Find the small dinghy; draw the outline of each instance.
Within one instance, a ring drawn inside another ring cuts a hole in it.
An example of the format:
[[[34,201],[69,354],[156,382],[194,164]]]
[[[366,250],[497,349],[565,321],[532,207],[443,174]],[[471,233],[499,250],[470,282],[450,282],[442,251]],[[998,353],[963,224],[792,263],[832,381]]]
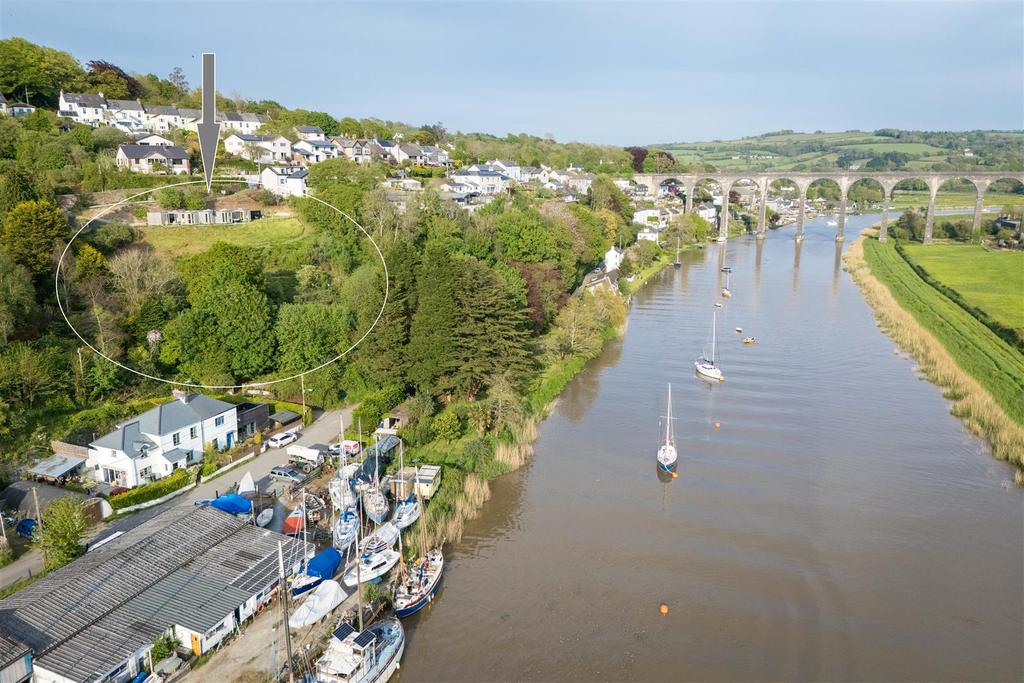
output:
[[[239,482],[237,493],[243,497],[250,500],[255,496],[257,489],[251,472],[247,471]]]
[[[735,330],[736,333],[742,333],[742,328],[740,327],[736,327]]]
[[[358,529],[359,521],[359,517],[357,512],[353,506],[345,510],[335,524],[332,533],[332,538],[333,546],[340,551],[344,551],[355,541]]]
[[[360,582],[367,582],[381,577],[397,564],[400,558],[397,552],[389,548],[377,553],[362,553],[357,564],[344,575],[343,584],[354,588]]]
[[[420,506],[413,493],[410,493],[408,497],[397,506],[393,521],[394,525],[400,530],[408,527],[414,523],[420,516],[421,510]]]
[[[290,628],[296,629],[313,624],[319,621],[336,608],[347,596],[339,583],[333,580],[323,580],[315,589],[311,591],[302,603],[291,615],[288,622]]]
[[[755,344],[757,340],[753,337],[747,337],[742,340],[744,344],[751,345]]]
[[[274,514],[274,510],[272,507],[268,507],[260,512],[257,516],[255,522],[258,527],[265,527],[272,521]]]
[[[396,616],[402,618],[410,615],[418,611],[431,602],[439,586],[443,572],[444,560],[442,550],[438,548],[429,552],[426,556],[409,564],[406,579],[397,586],[393,602]]]

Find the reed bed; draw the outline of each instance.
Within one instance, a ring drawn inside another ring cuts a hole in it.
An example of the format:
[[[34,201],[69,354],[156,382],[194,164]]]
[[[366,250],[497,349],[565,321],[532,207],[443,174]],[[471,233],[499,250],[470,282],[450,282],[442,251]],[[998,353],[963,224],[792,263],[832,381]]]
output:
[[[849,247],[844,257],[845,266],[873,309],[881,329],[896,342],[899,347],[916,358],[921,371],[928,380],[943,388],[945,396],[953,401],[952,413],[963,420],[973,433],[988,440],[993,454],[1016,465],[1015,480],[1018,484],[1024,484],[1024,472],[1020,469],[1024,464],[1024,427],[1010,417],[981,384],[958,364],[948,349],[897,300],[889,286],[878,278],[865,257],[864,243],[867,237],[863,235]],[[922,280],[921,287],[929,287]]]

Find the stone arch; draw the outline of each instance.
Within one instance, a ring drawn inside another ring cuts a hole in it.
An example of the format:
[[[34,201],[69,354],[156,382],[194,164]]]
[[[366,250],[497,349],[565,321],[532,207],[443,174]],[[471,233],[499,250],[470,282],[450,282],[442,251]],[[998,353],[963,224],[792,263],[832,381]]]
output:
[[[712,223],[717,222],[718,232],[718,240],[723,241],[727,233],[728,217],[728,193],[733,181],[729,178],[720,176],[700,175],[693,179],[693,191],[695,203],[693,209],[699,212],[705,212],[709,203],[716,208],[716,219]],[[716,203],[714,196],[716,189],[720,197]],[[715,186],[713,190],[707,188],[711,185]]]
[[[1024,176],[1007,175],[987,179],[985,190],[979,194],[975,209],[972,231],[972,237],[977,240],[982,239],[982,215],[987,201],[993,207],[998,206],[997,217],[993,222],[992,228],[997,228],[993,236],[1003,229],[1013,230],[1009,225],[1004,228],[1000,227],[999,221],[1020,221],[1022,217],[1021,213],[1024,208]],[[1018,223],[1016,240],[1021,242],[1020,223]],[[1012,194],[1012,201],[1006,201],[1006,194]]]
[[[854,179],[850,184],[846,193],[848,202],[852,202],[857,209],[860,210],[867,206],[881,205],[886,197],[886,188],[882,181],[876,178],[867,176]]]
[[[729,208],[739,213],[741,208],[747,209],[739,216],[747,231],[761,235],[765,228],[765,209],[763,192],[765,187],[765,179],[752,175],[742,175],[729,179]]]

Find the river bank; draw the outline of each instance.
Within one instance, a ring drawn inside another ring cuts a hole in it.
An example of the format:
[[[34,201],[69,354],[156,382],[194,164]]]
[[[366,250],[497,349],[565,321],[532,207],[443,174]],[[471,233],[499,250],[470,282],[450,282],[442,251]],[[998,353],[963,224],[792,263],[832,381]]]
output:
[[[1000,356],[986,352],[986,347],[1000,345],[1002,341],[953,302],[946,300],[949,305],[940,309],[942,294],[920,279],[906,263],[892,259],[883,264],[884,255],[873,249],[871,258],[865,255],[865,243],[873,237],[863,235],[851,244],[844,257],[845,266],[876,315],[880,328],[904,350],[915,357],[924,376],[944,390],[946,397],[953,401],[952,413],[962,419],[972,432],[988,440],[993,455],[1016,465],[1014,479],[1020,485],[1024,485],[1024,427],[1009,416],[987,387],[964,369],[962,355],[974,352],[980,365]],[[939,325],[966,342],[958,346],[960,362],[921,319],[926,312]],[[921,305],[913,307],[917,316],[904,307],[894,293],[894,288],[904,301],[914,296]],[[877,248],[882,245],[876,241],[870,247]]]

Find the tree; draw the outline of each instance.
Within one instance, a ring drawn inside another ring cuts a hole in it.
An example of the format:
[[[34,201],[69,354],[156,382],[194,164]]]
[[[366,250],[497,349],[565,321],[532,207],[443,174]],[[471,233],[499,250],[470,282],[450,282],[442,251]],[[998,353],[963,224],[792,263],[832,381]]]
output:
[[[64,496],[47,505],[43,513],[42,526],[38,533],[36,544],[43,554],[44,562],[44,571],[52,571],[66,565],[84,552],[80,542],[86,528],[85,519],[79,501],[71,496]]]
[[[0,92],[25,97],[31,104],[56,107],[60,90],[78,91],[86,83],[85,72],[74,58],[68,53],[36,45],[21,38],[0,39]]]
[[[64,213],[50,202],[44,201],[28,201],[19,204],[5,216],[0,234],[0,248],[35,276],[50,272],[53,253],[59,242],[70,237],[67,219]]]
[[[16,206],[21,203],[34,200],[38,200],[43,198],[39,190],[37,179],[32,172],[20,165],[14,165],[5,169],[0,176],[0,221]]]
[[[192,189],[185,193],[183,199],[184,208],[194,211],[202,210],[207,207],[208,195],[204,191],[197,189]]]
[[[331,359],[343,351],[347,340],[346,314],[340,307],[319,303],[303,303],[299,304],[285,304],[279,309],[275,329],[278,347],[278,369],[289,374],[306,371]]]
[[[29,322],[34,312],[34,292],[30,273],[22,266],[16,263],[6,254],[0,252],[0,341],[4,346],[8,343],[10,336],[21,326]]]
[[[158,296],[168,292],[177,280],[177,274],[171,264],[156,256],[153,252],[137,248],[120,251],[108,263],[114,286],[119,293],[129,314],[135,313],[147,298]]]
[[[593,210],[607,209],[623,217],[627,220],[632,220],[633,206],[623,191],[617,187],[609,176],[601,175],[593,181],[588,192],[588,203]]]
[[[460,418],[454,411],[448,410],[438,415],[433,421],[432,426],[438,438],[451,442],[458,440],[462,436],[463,428]]]
[[[185,197],[183,192],[176,188],[167,188],[159,190],[155,194],[156,200],[161,208],[170,210],[183,208],[185,204]]]
[[[391,244],[385,253],[385,258],[388,265],[388,301],[377,325],[360,346],[359,365],[364,371],[367,378],[380,382],[393,378],[401,378],[404,384],[408,369],[408,345],[411,314],[415,306],[415,276],[416,252],[408,242],[400,241]],[[360,312],[357,336],[369,328],[379,311],[384,292],[383,272],[376,274],[377,286],[372,297]]]
[[[58,393],[65,385],[68,367],[65,360],[55,348],[39,348],[23,342],[16,342],[9,345],[4,353],[0,356],[0,395],[16,398],[30,405],[34,404],[37,399]]]
[[[90,244],[82,242],[78,247],[75,257],[75,262],[76,274],[78,278],[86,278],[98,275],[106,270],[106,261],[102,253]]]
[[[455,341],[459,312],[456,296],[456,290],[459,278],[459,264],[453,260],[447,250],[435,243],[428,243],[422,262],[416,272],[417,305],[411,321],[408,350],[409,364],[409,378],[412,384],[423,393],[435,395],[451,389],[449,377],[455,366]]]

